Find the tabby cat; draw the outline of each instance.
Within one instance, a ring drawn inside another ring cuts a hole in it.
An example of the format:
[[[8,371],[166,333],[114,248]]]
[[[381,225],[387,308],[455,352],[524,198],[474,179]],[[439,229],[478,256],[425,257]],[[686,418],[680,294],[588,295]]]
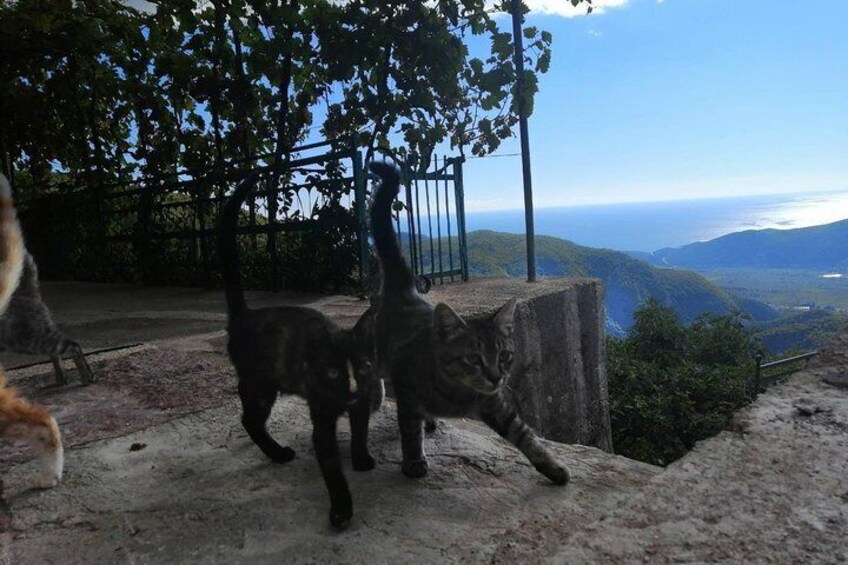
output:
[[[63,385],[67,383],[67,378],[61,364],[61,357],[69,351],[80,374],[82,384],[88,384],[95,380],[79,343],[69,339],[56,325],[48,308],[42,299],[39,287],[37,266],[32,256],[25,252],[23,271],[18,288],[12,296],[7,309],[0,319],[0,349],[8,349],[14,351],[49,355],[52,361],[57,384]]]
[[[237,223],[242,204],[257,182],[258,174],[252,174],[242,181],[226,204],[221,217],[220,241],[228,314],[229,354],[238,374],[238,391],[243,407],[242,424],[253,442],[274,462],[285,463],[295,458],[295,451],[276,442],[267,431],[266,422],[279,393],[300,395],[307,400],[313,425],[313,443],[320,468],[331,499],[330,522],[340,529],[348,524],[353,515],[351,495],[342,468],[336,435],[336,420],[347,410],[350,420],[352,465],[355,470],[364,471],[372,469],[376,464],[367,447],[368,424],[370,415],[372,365],[374,355],[373,316],[367,311],[352,330],[343,330],[318,311],[306,307],[288,306],[254,309],[247,307],[241,284],[236,237]]]
[[[540,443],[533,432],[519,417],[503,396],[501,384],[508,375],[512,364],[515,345],[513,335],[516,300],[512,299],[489,320],[466,322],[447,305],[439,303],[434,307],[417,294],[413,276],[402,256],[392,225],[391,208],[400,186],[400,171],[387,163],[373,162],[370,169],[381,179],[371,205],[371,224],[375,243],[383,267],[383,297],[376,319],[378,374],[391,377],[397,401],[397,412],[402,444],[402,472],[413,479],[427,474],[428,467],[423,448],[423,424],[428,416],[476,416],[520,449],[536,469],[556,484],[563,485],[569,480],[569,472]]]
[[[40,473],[36,480],[36,486],[44,488],[55,486],[61,480],[63,469],[63,450],[60,433],[56,422],[42,407],[29,403],[18,395],[16,390],[6,386],[5,375],[0,368],[0,437],[27,441],[39,450]],[[0,316],[6,311],[12,296],[18,286],[23,268],[25,250],[22,236],[11,197],[11,188],[5,177],[0,173]]]

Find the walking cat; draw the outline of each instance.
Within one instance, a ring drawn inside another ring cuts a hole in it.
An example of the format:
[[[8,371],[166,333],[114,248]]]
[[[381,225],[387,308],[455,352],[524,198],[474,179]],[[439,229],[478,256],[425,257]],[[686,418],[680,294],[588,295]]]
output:
[[[8,349],[13,351],[49,355],[52,361],[57,385],[67,384],[67,379],[60,360],[64,354],[70,352],[84,385],[93,382],[94,376],[78,343],[70,339],[58,328],[41,296],[38,279],[38,269],[32,256],[25,251],[24,264],[19,286],[12,296],[7,309],[0,319],[0,349]]]
[[[367,438],[370,412],[372,365],[374,356],[373,317],[370,310],[363,315],[352,330],[343,330],[318,311],[307,307],[287,306],[253,309],[247,307],[241,284],[236,236],[238,218],[242,204],[257,182],[258,174],[252,174],[242,181],[224,207],[219,232],[228,315],[229,354],[238,375],[238,391],[243,407],[242,424],[253,442],[274,462],[285,463],[295,458],[295,451],[276,442],[267,431],[266,422],[279,393],[299,395],[307,400],[313,425],[313,442],[318,462],[331,499],[330,522],[337,528],[345,527],[352,517],[352,498],[342,469],[336,434],[337,419],[346,411],[350,417],[352,466],[355,470],[366,471],[375,467],[375,461],[368,451]]]
[[[569,471],[542,446],[531,429],[524,423],[503,396],[500,384],[509,375],[515,348],[513,335],[516,300],[512,299],[489,320],[466,322],[444,303],[433,306],[417,294],[412,274],[404,260],[392,226],[391,207],[400,187],[400,171],[387,163],[373,162],[370,169],[381,179],[371,205],[371,224],[375,243],[383,267],[383,296],[376,320],[378,375],[390,377],[394,386],[402,445],[402,472],[413,479],[427,474],[428,467],[423,448],[423,423],[428,416],[458,417],[475,415],[521,450],[537,470],[557,484],[564,485],[569,479]]]
[[[44,488],[55,486],[61,479],[63,471],[63,450],[60,433],[55,420],[41,407],[30,403],[18,395],[16,389],[7,387],[5,375],[0,368],[0,437],[25,441],[29,443],[39,450],[40,473],[36,480],[36,486]],[[11,196],[11,188],[5,177],[0,173],[0,316],[6,311],[12,296],[18,286],[23,268],[25,250],[22,235]]]

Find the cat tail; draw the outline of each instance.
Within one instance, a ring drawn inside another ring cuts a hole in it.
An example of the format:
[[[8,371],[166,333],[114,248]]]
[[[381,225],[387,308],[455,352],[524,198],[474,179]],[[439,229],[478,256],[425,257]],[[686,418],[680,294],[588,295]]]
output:
[[[398,193],[400,185],[400,171],[396,166],[383,162],[373,162],[368,166],[372,172],[379,177],[381,181],[374,194],[371,206],[370,214],[372,233],[383,270],[383,294],[398,294],[415,289],[414,278],[403,257],[392,223],[392,205]]]
[[[219,227],[219,250],[223,265],[223,278],[225,293],[229,314],[233,316],[243,314],[247,307],[242,286],[239,264],[237,237],[238,219],[241,207],[247,197],[253,190],[259,178],[259,172],[253,172],[242,180],[226,203],[222,212]]]
[[[0,316],[4,313],[13,294],[20,282],[24,264],[24,259],[26,252],[23,237],[12,198],[11,187],[5,176],[0,173]]]

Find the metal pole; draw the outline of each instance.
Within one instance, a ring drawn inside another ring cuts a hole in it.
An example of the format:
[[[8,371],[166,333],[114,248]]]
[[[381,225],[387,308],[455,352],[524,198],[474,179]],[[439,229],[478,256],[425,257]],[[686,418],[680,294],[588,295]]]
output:
[[[516,89],[515,94],[519,118],[525,209],[526,244],[527,260],[527,274],[528,282],[536,282],[535,234],[534,223],[529,138],[525,100],[523,41],[521,22],[521,10],[522,2],[518,0],[513,0],[511,9],[513,25],[514,47],[514,63],[516,75]]]
[[[761,381],[762,362],[763,356],[758,353],[755,358],[756,363],[755,372],[754,387],[753,398],[756,398],[760,391]]]
[[[357,231],[359,250],[359,280],[361,287],[364,291],[370,272],[370,257],[368,239],[369,230],[367,216],[367,203],[366,188],[367,179],[364,171],[361,152],[357,149],[356,140],[350,146],[350,154],[352,161],[354,192],[354,204],[357,220]]]

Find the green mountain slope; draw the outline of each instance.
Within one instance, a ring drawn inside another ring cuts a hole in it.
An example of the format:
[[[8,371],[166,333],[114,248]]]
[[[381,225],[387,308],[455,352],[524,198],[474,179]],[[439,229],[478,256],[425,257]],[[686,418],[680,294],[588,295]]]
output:
[[[773,309],[756,301],[739,299],[696,273],[682,270],[660,269],[616,251],[581,246],[554,237],[536,236],[537,271],[541,276],[590,276],[604,280],[606,291],[607,328],[617,333],[630,327],[633,322],[633,312],[646,298],[653,297],[673,308],[686,324],[703,312],[727,313],[737,309],[749,314],[753,319],[768,320],[778,316]],[[469,266],[472,276],[526,276],[525,236],[488,231],[476,231],[468,234]]]
[[[835,312],[820,310],[811,310],[782,316],[778,319],[761,323],[755,324],[755,332],[759,339],[772,353],[779,354],[788,350],[807,351],[821,347],[830,338],[845,329],[848,324],[848,315]]]
[[[848,219],[833,223],[805,228],[782,230],[770,229],[733,233],[709,241],[690,244],[679,248],[668,248],[655,251],[651,257],[640,255],[642,259],[650,259],[656,264],[696,269],[729,268],[808,269],[841,271],[848,269]]]

